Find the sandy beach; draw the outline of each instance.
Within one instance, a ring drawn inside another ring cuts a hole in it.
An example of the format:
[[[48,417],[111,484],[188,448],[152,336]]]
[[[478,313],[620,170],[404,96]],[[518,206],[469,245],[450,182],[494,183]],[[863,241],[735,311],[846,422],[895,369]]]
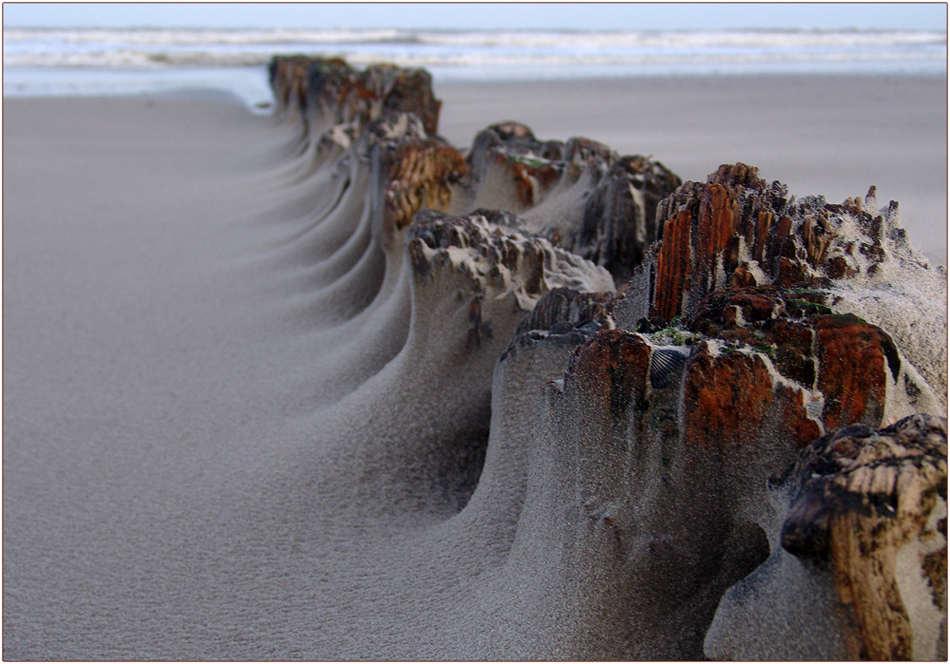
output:
[[[371,336],[371,317],[349,325],[330,324],[342,297],[327,292],[329,273],[317,242],[300,243],[317,196],[294,181],[292,147],[297,130],[251,114],[232,98],[214,93],[120,98],[5,98],[3,124],[4,443],[3,448],[4,660],[547,659],[562,654],[533,630],[549,619],[516,568],[501,565],[513,543],[482,539],[485,523],[458,521],[450,499],[391,510],[353,489],[380,469],[363,464],[330,434],[366,431],[402,405],[392,395],[399,383],[383,370],[386,344],[405,339],[407,320]],[[625,154],[652,155],[684,179],[704,180],[720,164],[744,160],[797,196],[822,195],[836,203],[876,185],[880,204],[896,198],[912,241],[933,263],[946,264],[947,224],[946,79],[904,77],[764,77],[695,79],[685,78],[514,83],[434,84],[442,103],[440,134],[462,150],[486,125],[503,120],[523,121],[542,139],[586,136]],[[380,396],[380,412],[358,414],[366,394]]]

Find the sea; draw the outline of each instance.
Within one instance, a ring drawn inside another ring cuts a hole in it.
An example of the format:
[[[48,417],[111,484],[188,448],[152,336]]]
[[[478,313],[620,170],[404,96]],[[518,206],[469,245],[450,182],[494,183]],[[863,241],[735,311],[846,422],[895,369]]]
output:
[[[267,79],[267,63],[275,53],[343,58],[356,67],[388,61],[404,67],[425,67],[440,82],[642,76],[796,74],[881,74],[947,76],[947,35],[946,31],[778,30],[682,31],[473,31],[381,29],[354,30],[228,29],[142,29],[4,29],[3,34],[3,96],[111,95],[189,89],[220,89],[236,95],[257,112],[266,112],[273,102]]]

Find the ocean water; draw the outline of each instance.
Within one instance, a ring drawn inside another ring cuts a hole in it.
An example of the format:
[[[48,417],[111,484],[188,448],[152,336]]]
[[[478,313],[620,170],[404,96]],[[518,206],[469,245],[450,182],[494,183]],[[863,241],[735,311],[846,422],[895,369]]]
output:
[[[219,88],[239,95],[250,107],[265,108],[271,101],[265,66],[274,53],[342,57],[357,67],[384,61],[407,67],[426,67],[438,81],[494,80],[661,75],[822,74],[874,74],[947,75],[947,36],[945,31],[686,31],[598,32],[543,31],[491,32],[388,30],[311,30],[85,29],[81,30],[11,29],[3,32],[4,95],[121,94],[184,88]]]

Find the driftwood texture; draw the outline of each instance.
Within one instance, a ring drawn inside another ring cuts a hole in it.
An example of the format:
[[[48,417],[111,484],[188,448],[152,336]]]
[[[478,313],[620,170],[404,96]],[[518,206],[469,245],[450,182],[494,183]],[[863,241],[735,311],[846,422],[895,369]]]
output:
[[[506,588],[516,588],[510,607],[534,630],[530,640],[499,633],[497,643],[512,657],[581,659],[940,659],[946,657],[946,270],[931,267],[906,239],[896,202],[877,210],[875,192],[834,205],[819,197],[796,198],[746,164],[720,165],[705,183],[683,182],[656,160],[620,155],[588,138],[543,141],[518,122],[498,123],[480,132],[464,154],[437,136],[438,108],[427,72],[380,65],[359,72],[341,61],[276,56],[270,68],[279,119],[303,129],[295,150],[301,182],[345,177],[348,184],[315,228],[327,292],[352,292],[351,307],[338,311],[386,371],[348,378],[341,358],[339,380],[378,386],[362,395],[400,392],[416,411],[374,414],[374,426],[355,425],[331,445],[343,469],[351,458],[362,470],[357,484],[341,476],[337,490],[371,497],[381,510],[423,505],[494,546]],[[360,422],[377,404],[342,399],[338,422]],[[893,285],[927,284],[930,299]]]

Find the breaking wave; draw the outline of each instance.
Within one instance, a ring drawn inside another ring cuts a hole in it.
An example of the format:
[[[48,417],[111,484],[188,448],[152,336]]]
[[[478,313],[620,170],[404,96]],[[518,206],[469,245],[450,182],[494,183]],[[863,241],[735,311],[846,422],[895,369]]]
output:
[[[506,75],[486,68],[517,69],[571,67],[664,67],[686,72],[707,73],[711,65],[744,73],[794,67],[808,71],[845,64],[860,70],[870,63],[887,70],[899,65],[909,70],[946,71],[946,33],[933,31],[640,31],[631,32],[531,31],[484,32],[389,30],[190,30],[178,29],[66,30],[20,29],[4,31],[4,67],[93,67],[254,66],[266,64],[274,50],[298,52],[310,56],[340,56],[359,66],[384,60],[405,67],[479,68],[487,71],[480,75]]]

